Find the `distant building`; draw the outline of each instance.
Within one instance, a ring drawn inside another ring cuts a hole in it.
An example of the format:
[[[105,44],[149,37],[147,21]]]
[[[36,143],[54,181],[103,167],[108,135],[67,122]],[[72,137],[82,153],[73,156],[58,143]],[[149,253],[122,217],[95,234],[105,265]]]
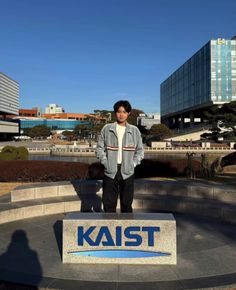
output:
[[[78,120],[82,121],[87,120],[87,118],[85,114],[79,113],[51,113],[49,114],[43,114],[42,117],[46,119],[67,119]]]
[[[45,110],[45,114],[52,114],[63,113],[65,112],[64,108],[61,107],[56,104],[48,104],[50,105],[46,107]]]
[[[9,77],[2,73],[0,73],[0,138],[1,140],[5,140],[9,139],[14,135],[19,133],[19,126],[17,121],[15,120],[11,120],[12,116],[18,115],[19,109],[19,84],[15,81]]]
[[[19,109],[19,116],[22,117],[41,117],[42,113],[40,108],[33,108],[31,109]]]
[[[42,117],[46,119],[64,119],[75,120],[86,121],[90,121],[94,123],[106,123],[106,118],[95,114],[91,114],[75,113],[59,113],[55,114],[43,114]]]
[[[158,113],[155,113],[147,115],[144,114],[140,114],[138,118],[137,116],[137,125],[140,126],[145,127],[145,129],[149,130],[152,126],[156,124],[160,124],[160,114]]]
[[[2,73],[0,73],[0,114],[3,115],[18,115],[19,109],[19,84],[15,81],[9,77]]]
[[[234,36],[230,41],[222,38],[211,40],[207,43],[188,60],[166,79],[161,85],[161,121],[171,128],[185,128],[194,126],[196,122],[203,123],[204,121],[203,111],[215,104],[219,105],[236,100],[236,40]]]
[[[111,121],[111,112],[106,110],[94,110],[95,115],[106,119],[106,121],[109,121],[107,122]]]
[[[43,125],[47,126],[48,127],[52,130],[56,131],[67,130],[72,130],[78,125],[84,125],[90,128],[92,124],[90,121],[69,120],[67,119],[54,119],[34,118],[28,118],[28,117],[24,119],[20,119],[20,125],[22,130],[24,131],[24,129],[28,128],[32,128],[36,126]]]

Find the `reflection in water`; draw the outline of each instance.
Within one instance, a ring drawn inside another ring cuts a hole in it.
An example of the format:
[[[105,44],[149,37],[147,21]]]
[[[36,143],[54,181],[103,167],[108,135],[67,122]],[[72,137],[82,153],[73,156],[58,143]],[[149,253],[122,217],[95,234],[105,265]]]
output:
[[[29,160],[43,160],[60,161],[79,162],[90,164],[95,163],[93,162],[98,162],[98,159],[95,157],[80,157],[66,156],[62,156],[42,155],[30,155],[29,158]],[[145,159],[162,160],[167,160],[186,159],[186,153],[181,153],[179,154],[145,154]],[[195,160],[199,160],[201,159],[199,154],[197,154],[194,157]]]
[[[43,155],[29,155],[29,160],[42,160],[59,161],[76,162],[80,162],[84,163],[91,164],[98,161],[99,160],[95,157],[81,157],[65,156],[61,156]]]

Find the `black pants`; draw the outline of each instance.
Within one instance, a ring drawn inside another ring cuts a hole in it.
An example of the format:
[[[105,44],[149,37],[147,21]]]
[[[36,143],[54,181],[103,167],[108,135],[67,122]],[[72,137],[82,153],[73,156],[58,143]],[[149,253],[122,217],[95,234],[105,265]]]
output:
[[[114,179],[104,176],[103,183],[103,203],[104,211],[107,212],[116,212],[116,211],[118,196],[120,196],[120,206],[121,212],[132,212],[132,206],[134,191],[134,175],[133,175],[127,179],[123,180],[121,173],[121,168],[119,164],[118,166],[118,170],[116,175]]]

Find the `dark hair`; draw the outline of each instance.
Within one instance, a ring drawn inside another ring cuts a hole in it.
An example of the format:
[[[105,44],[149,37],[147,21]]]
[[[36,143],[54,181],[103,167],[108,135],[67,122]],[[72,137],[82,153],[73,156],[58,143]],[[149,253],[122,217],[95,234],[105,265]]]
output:
[[[119,101],[118,101],[114,104],[113,109],[114,107],[114,112],[116,113],[120,107],[124,107],[125,111],[129,113],[131,112],[132,108],[130,104],[127,100],[121,100]]]

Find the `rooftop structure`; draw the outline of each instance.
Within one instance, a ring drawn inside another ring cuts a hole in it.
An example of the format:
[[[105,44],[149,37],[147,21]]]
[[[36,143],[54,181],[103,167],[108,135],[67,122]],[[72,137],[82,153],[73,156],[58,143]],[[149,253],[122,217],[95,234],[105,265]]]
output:
[[[52,114],[63,113],[65,112],[64,108],[61,107],[56,104],[49,104],[49,106],[45,108],[45,114]]]
[[[138,118],[137,116],[137,125],[140,126],[145,127],[145,129],[150,130],[152,126],[156,124],[160,124],[160,114],[158,113],[154,114],[150,114],[147,116],[144,114],[140,114]]]

